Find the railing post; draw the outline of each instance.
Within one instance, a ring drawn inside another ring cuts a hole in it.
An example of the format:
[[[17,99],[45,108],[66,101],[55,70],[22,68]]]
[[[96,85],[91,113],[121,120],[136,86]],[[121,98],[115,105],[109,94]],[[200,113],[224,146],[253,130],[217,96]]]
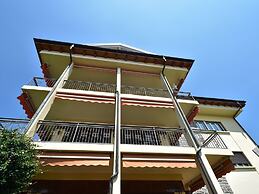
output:
[[[121,91],[121,69],[119,68],[117,68],[117,78],[116,89],[115,98],[116,96],[115,103],[115,122],[114,145],[113,170],[113,174],[110,181],[110,194],[120,194],[121,192],[121,155],[120,151],[121,131],[121,95],[120,97]]]
[[[166,77],[162,71],[161,76],[161,78],[171,97],[172,102],[174,106],[178,121],[180,125],[183,129],[185,129],[188,140],[188,143],[194,147],[196,151],[196,162],[198,166],[200,169],[202,177],[205,183],[210,194],[223,194],[223,192],[215,175],[204,153],[203,153],[198,141],[195,136],[183,111],[175,96],[174,92],[171,87]]]
[[[64,80],[68,79],[68,78],[72,72],[73,66],[73,62],[71,62],[66,68],[61,75],[54,85],[51,90],[45,98],[39,107],[30,121],[27,128],[26,135],[30,137],[33,137],[36,132],[37,128],[37,124],[40,120],[44,120],[44,119],[48,113],[53,103],[58,89],[62,88],[63,84],[64,84]]]
[[[34,76],[33,80],[35,84],[35,86],[38,86],[37,82],[35,77]]]
[[[92,83],[90,81],[89,84],[90,82],[89,86],[88,91],[90,91]]]
[[[159,133],[159,131],[157,132],[155,128],[153,131],[156,143],[156,145],[160,145],[158,140],[157,133]]]
[[[77,123],[74,135],[72,141],[73,143],[75,139],[75,137],[76,137],[79,125],[79,123]]]

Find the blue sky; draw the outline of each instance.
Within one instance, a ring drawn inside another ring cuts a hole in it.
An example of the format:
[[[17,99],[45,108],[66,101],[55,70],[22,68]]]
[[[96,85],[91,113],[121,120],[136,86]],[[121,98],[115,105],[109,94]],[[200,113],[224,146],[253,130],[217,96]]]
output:
[[[159,54],[196,59],[188,77],[183,86],[182,90],[191,91],[192,95],[246,100],[247,104],[243,112],[238,118],[240,122],[257,142],[259,142],[259,128],[257,124],[259,103],[259,64],[258,60],[259,50],[259,1],[246,1],[230,0],[226,1],[180,0],[123,0],[100,1],[96,0],[68,1],[62,0],[26,1],[0,0],[0,43],[0,55],[1,59],[0,84],[1,91],[0,100],[0,117],[26,117],[16,97],[20,94],[20,87],[24,84],[29,82],[33,76],[42,76],[40,65],[33,42],[34,37],[80,43],[101,43],[120,42]]]

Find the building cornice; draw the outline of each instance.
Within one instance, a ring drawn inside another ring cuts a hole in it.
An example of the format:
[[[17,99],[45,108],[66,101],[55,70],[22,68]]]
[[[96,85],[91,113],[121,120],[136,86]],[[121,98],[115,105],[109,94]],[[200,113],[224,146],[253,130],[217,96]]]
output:
[[[223,106],[236,107],[241,109],[246,106],[246,101],[238,100],[226,99],[218,98],[202,97],[197,96],[193,96],[195,100],[197,100],[200,104],[209,105]]]
[[[186,68],[190,70],[194,61],[193,59],[187,59],[175,57],[168,56],[164,56],[155,54],[136,52],[121,50],[116,50],[108,48],[102,48],[97,46],[77,44],[65,42],[40,39],[38,39],[34,38],[34,42],[38,53],[43,50],[55,51],[60,52],[69,52],[69,49],[72,44],[74,44],[73,53],[75,54],[88,55],[96,57],[100,57],[118,59],[137,62],[152,63],[154,64],[165,65],[176,67]],[[41,61],[40,54],[39,56],[39,57]],[[164,59],[165,57],[166,61]]]

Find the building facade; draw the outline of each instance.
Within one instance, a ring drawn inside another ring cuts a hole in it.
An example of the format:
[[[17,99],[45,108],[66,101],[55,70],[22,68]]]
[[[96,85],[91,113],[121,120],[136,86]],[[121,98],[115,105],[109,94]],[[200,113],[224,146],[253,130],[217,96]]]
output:
[[[22,87],[22,93],[18,98],[29,119],[0,119],[0,128],[19,128],[32,138],[40,151],[39,158],[41,162],[42,173],[36,176],[33,184],[27,193],[64,193],[93,193],[98,194],[108,193],[129,194],[228,193],[242,194],[247,193],[259,193],[259,162],[257,145],[238,122],[236,118],[242,111],[245,105],[245,101],[192,96],[190,92],[180,92],[181,87],[192,66],[194,60],[157,55],[124,45],[118,44],[94,45],[84,45],[38,39],[34,39],[41,66],[43,76],[33,78],[31,82]]]

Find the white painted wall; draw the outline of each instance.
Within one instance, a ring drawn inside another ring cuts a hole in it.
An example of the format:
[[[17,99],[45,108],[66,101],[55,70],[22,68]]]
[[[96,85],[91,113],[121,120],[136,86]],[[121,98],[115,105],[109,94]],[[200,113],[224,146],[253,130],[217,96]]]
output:
[[[226,178],[230,186],[234,193],[235,194],[258,194],[259,192],[259,177],[257,171],[249,171],[248,169],[244,169],[242,170],[237,170],[226,175]]]
[[[201,115],[195,116],[195,120],[218,121],[222,123],[226,130],[228,130],[230,135],[227,135],[228,132],[222,132],[220,135],[228,147],[232,151],[242,151],[245,155],[252,165],[252,167],[243,167],[238,168],[230,173],[226,175],[227,180],[235,194],[252,194],[259,193],[259,157],[252,151],[256,146],[254,143],[247,135],[234,119],[230,117],[224,117],[209,115],[211,116]]]

